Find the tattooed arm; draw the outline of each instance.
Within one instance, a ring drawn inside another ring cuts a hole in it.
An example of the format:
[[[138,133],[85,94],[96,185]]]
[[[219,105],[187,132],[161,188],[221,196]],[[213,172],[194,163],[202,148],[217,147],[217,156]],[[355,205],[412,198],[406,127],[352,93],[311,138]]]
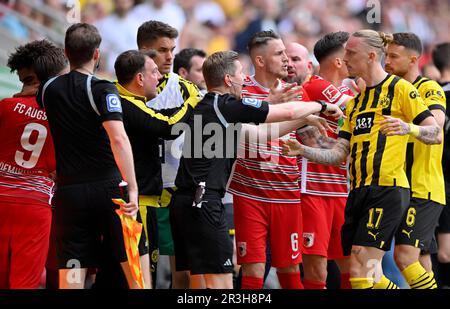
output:
[[[385,118],[380,124],[380,132],[387,136],[400,135],[404,135],[409,134],[413,136],[417,139],[425,144],[439,144],[442,142],[442,138],[441,129],[437,123],[434,117],[428,117],[421,122],[419,126],[412,124],[406,123],[400,119],[388,116],[384,116]]]
[[[322,149],[314,148],[300,144],[297,140],[293,139],[286,141],[283,145],[283,152],[285,155],[296,156],[300,155],[314,162],[325,165],[331,165],[336,166],[340,165],[344,161],[345,161],[349,153],[349,141],[342,138],[338,138],[332,149]]]
[[[333,148],[337,141],[336,139],[331,138],[324,134],[320,132],[318,128],[313,126],[307,126],[297,130],[297,134],[301,141],[303,145],[315,148],[329,149]]]

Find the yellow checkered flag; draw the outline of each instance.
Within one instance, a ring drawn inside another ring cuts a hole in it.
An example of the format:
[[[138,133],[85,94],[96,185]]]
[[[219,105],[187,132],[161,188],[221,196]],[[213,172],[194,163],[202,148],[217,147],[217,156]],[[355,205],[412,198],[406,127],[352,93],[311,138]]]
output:
[[[116,212],[120,218],[121,221],[125,247],[133,279],[136,281],[140,288],[144,288],[145,286],[142,273],[138,246],[139,242],[142,232],[142,224],[136,221],[136,219],[127,215],[119,208]],[[125,201],[122,199],[112,199],[113,202],[118,205],[125,204]]]

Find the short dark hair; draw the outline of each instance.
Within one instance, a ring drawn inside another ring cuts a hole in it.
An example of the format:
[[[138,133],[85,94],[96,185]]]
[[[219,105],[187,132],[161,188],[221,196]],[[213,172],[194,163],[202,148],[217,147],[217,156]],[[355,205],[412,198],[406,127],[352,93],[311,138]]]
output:
[[[202,58],[206,58],[206,53],[202,50],[194,48],[185,48],[175,55],[174,59],[173,68],[173,72],[178,73],[178,72],[180,68],[184,68],[188,71],[190,70],[192,65],[191,60],[194,56],[198,56]]]
[[[67,65],[67,61],[63,49],[46,40],[36,40],[16,48],[15,52],[9,56],[7,64],[11,71],[12,72],[27,68],[32,69],[40,82],[44,82],[50,78],[60,73]]]
[[[214,53],[207,58],[204,63],[202,70],[206,85],[208,89],[212,87],[218,87],[223,85],[223,80],[226,74],[234,75],[236,70],[235,61],[238,60],[238,53],[234,51],[222,51]]]
[[[437,69],[441,72],[445,70],[446,69],[450,69],[450,42],[447,42],[436,45],[432,52],[432,56],[433,62]]]
[[[314,46],[314,55],[319,63],[324,59],[336,52],[344,48],[344,44],[348,41],[350,34],[347,32],[341,31],[336,32],[332,32],[327,34],[317,41]]]
[[[174,39],[178,37],[178,31],[173,27],[168,24],[158,21],[151,20],[143,23],[138,29],[137,38],[137,44],[139,49],[142,49],[145,44],[151,43],[161,37],[167,37],[171,39]]]
[[[409,32],[403,32],[399,33],[394,33],[393,35],[393,39],[392,44],[403,46],[408,49],[416,51],[419,55],[421,55],[423,51],[423,49],[422,44],[420,39],[416,34]]]
[[[157,54],[153,50],[149,51],[128,50],[120,54],[117,58],[114,65],[116,76],[119,84],[124,85],[128,84],[135,77],[137,73],[143,72],[145,67],[146,57],[154,58]]]
[[[80,66],[90,61],[93,57],[95,51],[100,45],[102,39],[96,27],[92,25],[85,23],[76,23],[69,27],[66,32],[65,41],[65,47],[67,56],[72,66]]]
[[[272,30],[267,30],[269,31],[261,31],[256,33],[250,40],[247,46],[247,48],[250,55],[253,49],[266,45],[271,40],[281,39],[279,35],[277,34]]]

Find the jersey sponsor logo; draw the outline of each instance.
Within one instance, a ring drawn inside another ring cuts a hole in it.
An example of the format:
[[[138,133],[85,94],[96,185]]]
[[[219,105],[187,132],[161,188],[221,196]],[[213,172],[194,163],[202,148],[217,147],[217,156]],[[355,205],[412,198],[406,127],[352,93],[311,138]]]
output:
[[[313,246],[314,245],[315,237],[315,233],[303,233],[303,243],[304,247],[309,248]]]
[[[372,126],[373,128],[374,122],[375,112],[371,112],[367,113],[359,114],[356,120],[356,124],[353,135],[357,135],[366,134],[370,133]]]
[[[297,254],[292,254],[291,256],[292,260],[294,260],[298,257],[300,253],[295,253]]]
[[[437,96],[443,98],[443,93],[442,95],[441,91],[437,90],[431,90],[427,92],[426,91],[425,98],[427,98],[431,96]]]
[[[341,93],[334,85],[330,85],[322,91],[322,93],[327,99],[330,103],[332,103],[336,101],[340,95]]]
[[[108,94],[106,97],[107,108],[109,112],[122,112],[121,102],[119,98],[116,94]]]
[[[414,98],[420,97],[419,93],[416,91],[414,90],[410,92],[409,95],[411,99],[416,99]]]
[[[247,253],[246,242],[238,242],[238,253],[240,257],[242,257],[246,256]]]
[[[247,97],[242,99],[242,102],[244,105],[251,106],[255,108],[260,108],[262,103],[262,101],[257,99]]]

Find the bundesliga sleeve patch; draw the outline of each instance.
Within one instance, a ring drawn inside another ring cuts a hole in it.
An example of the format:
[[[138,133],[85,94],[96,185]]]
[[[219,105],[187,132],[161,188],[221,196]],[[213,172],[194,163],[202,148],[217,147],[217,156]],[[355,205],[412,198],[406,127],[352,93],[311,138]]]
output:
[[[106,96],[107,110],[110,112],[122,112],[121,102],[119,97],[115,94],[109,94]]]
[[[260,108],[262,104],[262,101],[257,99],[251,98],[243,98],[242,101],[243,104],[249,106],[251,106],[255,108]]]

